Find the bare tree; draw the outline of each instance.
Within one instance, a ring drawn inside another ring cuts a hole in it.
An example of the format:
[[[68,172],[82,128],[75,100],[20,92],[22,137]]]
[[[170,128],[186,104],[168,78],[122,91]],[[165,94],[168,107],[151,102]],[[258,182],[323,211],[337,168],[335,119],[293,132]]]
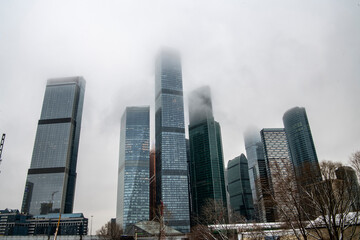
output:
[[[103,226],[97,231],[97,235],[98,235],[100,239],[107,240],[117,240],[121,239],[122,233],[123,235],[123,230],[120,225],[114,222],[109,221],[108,223],[107,223]]]
[[[303,193],[304,189],[302,189],[296,178],[294,172],[293,167],[287,159],[272,162],[271,167],[271,174],[269,174],[269,183],[262,190],[266,198],[264,198],[265,206],[272,212],[274,220],[283,222],[285,228],[292,229],[294,234],[297,239],[303,239],[307,240],[309,237],[309,233],[307,229],[308,221],[312,217],[311,202],[307,195]],[[318,234],[314,233],[311,237],[317,238]]]
[[[335,239],[333,240],[352,239],[356,234],[356,224],[359,218],[359,213],[353,210],[358,210],[357,205],[359,197],[359,191],[354,191],[358,189],[353,177],[344,176],[340,179],[336,179],[336,172],[343,164],[330,161],[324,161],[320,163],[320,168],[323,180],[318,182],[304,186],[298,183],[303,182],[291,175],[293,172],[290,167],[287,172],[292,172],[284,175],[283,166],[279,167],[277,174],[272,174],[272,188],[268,190],[271,194],[278,221],[286,222],[288,228],[292,229],[294,234],[297,239]],[[345,176],[348,171],[344,171]],[[310,175],[312,171],[308,171]]]
[[[358,177],[359,180],[360,178],[360,151],[356,151],[358,152],[353,153],[351,157],[350,158],[350,163],[351,167],[353,167]]]
[[[230,221],[228,221],[229,216],[228,211],[221,200],[209,199],[205,200],[205,204],[201,207],[201,211],[199,216],[193,216],[193,220],[196,224],[196,226],[192,228],[192,239],[224,239],[222,240],[232,239],[235,231],[228,229],[226,224]],[[210,227],[210,225],[220,225],[224,226],[224,230],[215,230]]]
[[[341,240],[342,239],[351,239],[355,237],[356,229],[356,224],[359,218],[359,213],[357,212],[355,207],[359,197],[358,191],[354,191],[355,181],[356,179],[347,176],[343,176],[342,179],[336,179],[336,170],[343,165],[340,163],[336,163],[329,161],[323,161],[320,165],[323,181],[315,184],[312,184],[306,192],[312,203],[315,211],[319,216],[316,220],[312,221],[316,228],[324,228],[323,236],[333,239]],[[347,175],[346,171],[344,174]]]

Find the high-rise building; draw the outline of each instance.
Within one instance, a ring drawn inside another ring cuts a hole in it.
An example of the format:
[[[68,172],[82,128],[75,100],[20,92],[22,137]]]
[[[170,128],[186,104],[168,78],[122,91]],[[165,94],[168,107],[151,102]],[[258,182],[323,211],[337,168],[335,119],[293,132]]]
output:
[[[185,139],[186,143],[187,166],[188,172],[187,170],[188,176],[188,187],[189,203],[190,221],[190,225],[192,226],[194,225],[193,218],[191,218],[191,213],[193,212],[192,203],[191,185],[190,178],[190,165],[191,161],[190,146],[190,142],[188,138]]]
[[[342,186],[346,186],[348,189],[342,192],[344,196],[344,199],[346,199],[348,193],[349,197],[349,202],[351,206],[351,211],[356,211],[360,210],[360,189],[356,172],[352,167],[348,166],[341,166],[336,169],[335,173],[338,180],[342,180],[345,184],[340,185]]]
[[[157,212],[156,199],[156,166],[155,149],[151,149],[150,152],[150,194],[150,220],[153,220],[156,216]]]
[[[291,163],[285,131],[283,128],[266,128],[261,130],[261,136],[264,149],[265,160],[267,172],[269,183],[269,188],[264,190],[269,192],[271,199],[265,201],[265,206],[267,218],[268,221],[275,221],[282,220],[283,214],[281,211],[290,211],[288,202],[284,202],[284,194],[291,194],[285,192],[283,186],[285,182],[290,185],[294,176],[293,171],[293,167]],[[271,202],[275,199],[276,205]]]
[[[335,170],[336,178],[340,180],[345,180],[350,183],[354,185],[352,186],[355,186],[355,188],[358,188],[359,186],[358,180],[356,172],[352,167],[348,166],[340,166]]]
[[[163,206],[164,220],[166,224],[182,232],[190,232],[190,227],[189,206],[188,181],[184,118],[183,90],[182,85],[182,74],[180,57],[178,53],[172,50],[162,50],[157,58],[155,76],[155,106],[156,110],[155,117],[156,159],[156,186],[157,190],[156,197],[157,206]]]
[[[287,138],[291,156],[291,158],[295,171],[296,177],[300,184],[304,186],[308,184],[314,183],[322,180],[320,169],[316,152],[311,132],[310,127],[305,108],[296,107],[289,110],[285,113],[283,117],[283,121]]]
[[[69,78],[48,79],[45,93],[41,115],[38,125],[30,168],[28,171],[22,206],[22,212],[35,215],[60,212],[63,213],[72,213],[74,200],[76,176],[76,170],[80,133],[85,86],[85,80],[81,77],[67,77]]]
[[[228,162],[227,172],[228,184],[228,193],[229,191],[231,209],[236,213],[244,217],[248,220],[254,219],[254,210],[253,201],[248,168],[248,162],[244,154],[241,155]]]
[[[261,141],[260,130],[252,128],[249,128],[244,134],[245,148],[248,162],[249,172],[249,176],[252,195],[254,206],[254,217],[257,221],[262,222],[267,222],[264,202],[264,198],[262,190],[263,188],[267,188],[268,184],[268,180],[266,167],[264,155],[263,145]]]
[[[150,151],[149,147],[150,135],[150,130],[149,119],[150,109],[147,105],[143,107],[127,107],[121,119],[120,144],[118,177],[117,216],[117,223],[121,225],[126,233],[129,229],[130,225],[145,220],[149,220],[150,209],[149,188],[150,160]]]
[[[225,186],[224,169],[222,143],[221,138],[221,132],[219,123],[215,121],[212,112],[212,107],[211,96],[209,87],[203,87],[191,92],[189,99],[189,116],[190,120],[189,131],[190,155],[190,180],[192,203],[192,215],[197,218],[207,217],[202,215],[202,207],[207,206],[211,206],[215,207],[219,204],[206,204],[208,200],[213,201],[217,201],[223,205],[226,210],[227,208],[226,188]]]

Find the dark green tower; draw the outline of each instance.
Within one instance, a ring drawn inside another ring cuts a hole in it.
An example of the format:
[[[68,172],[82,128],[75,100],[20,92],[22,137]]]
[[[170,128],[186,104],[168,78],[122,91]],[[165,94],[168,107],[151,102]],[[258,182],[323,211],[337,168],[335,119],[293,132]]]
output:
[[[227,205],[224,172],[223,154],[221,136],[220,124],[214,120],[212,111],[211,96],[209,87],[202,87],[192,92],[189,99],[189,113],[190,120],[189,131],[190,153],[190,180],[192,204],[192,216],[201,218],[202,208],[208,200],[212,201],[215,200],[220,203],[222,203],[222,210],[226,208],[226,216],[227,214]],[[215,213],[221,210],[219,209],[214,209]],[[214,204],[214,207],[219,206],[218,204]]]
[[[250,185],[250,181],[248,167],[248,161],[244,154],[241,155],[228,162],[227,173],[228,185],[228,189],[230,200],[231,209],[235,212],[244,217],[248,220],[254,219],[254,208],[251,188]]]

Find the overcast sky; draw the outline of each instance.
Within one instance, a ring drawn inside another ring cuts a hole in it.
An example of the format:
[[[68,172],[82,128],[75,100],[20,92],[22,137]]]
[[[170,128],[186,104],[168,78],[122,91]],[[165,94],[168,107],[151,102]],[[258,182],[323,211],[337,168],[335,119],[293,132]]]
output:
[[[83,212],[88,219],[93,214],[93,232],[116,214],[116,198],[120,127],[120,118],[126,106],[139,105],[151,105],[152,123],[154,127],[154,57],[162,46],[172,47],[180,51],[182,59],[185,108],[187,112],[187,96],[190,91],[203,85],[209,85],[212,91],[214,116],[221,126],[225,163],[244,152],[243,133],[249,124],[260,128],[283,127],[282,118],[285,111],[295,106],[305,107],[307,112],[319,160],[327,159],[346,163],[351,154],[360,149],[360,0],[229,0],[225,1],[205,0],[131,0],[127,1],[113,0],[60,1],[46,0],[39,1],[0,0],[0,133],[7,133],[0,168],[0,209],[21,207],[27,171],[29,167],[47,79],[51,78],[81,75],[87,80],[77,170],[78,174],[74,212]]]

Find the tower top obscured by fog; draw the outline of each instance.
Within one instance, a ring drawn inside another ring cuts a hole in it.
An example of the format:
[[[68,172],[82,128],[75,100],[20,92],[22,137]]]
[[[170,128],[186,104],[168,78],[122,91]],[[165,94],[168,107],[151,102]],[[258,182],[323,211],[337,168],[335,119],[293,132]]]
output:
[[[189,111],[190,125],[195,125],[200,123],[207,119],[212,118],[213,118],[213,114],[211,96],[211,91],[209,86],[204,86],[199,88],[198,88],[190,93],[189,96]]]

